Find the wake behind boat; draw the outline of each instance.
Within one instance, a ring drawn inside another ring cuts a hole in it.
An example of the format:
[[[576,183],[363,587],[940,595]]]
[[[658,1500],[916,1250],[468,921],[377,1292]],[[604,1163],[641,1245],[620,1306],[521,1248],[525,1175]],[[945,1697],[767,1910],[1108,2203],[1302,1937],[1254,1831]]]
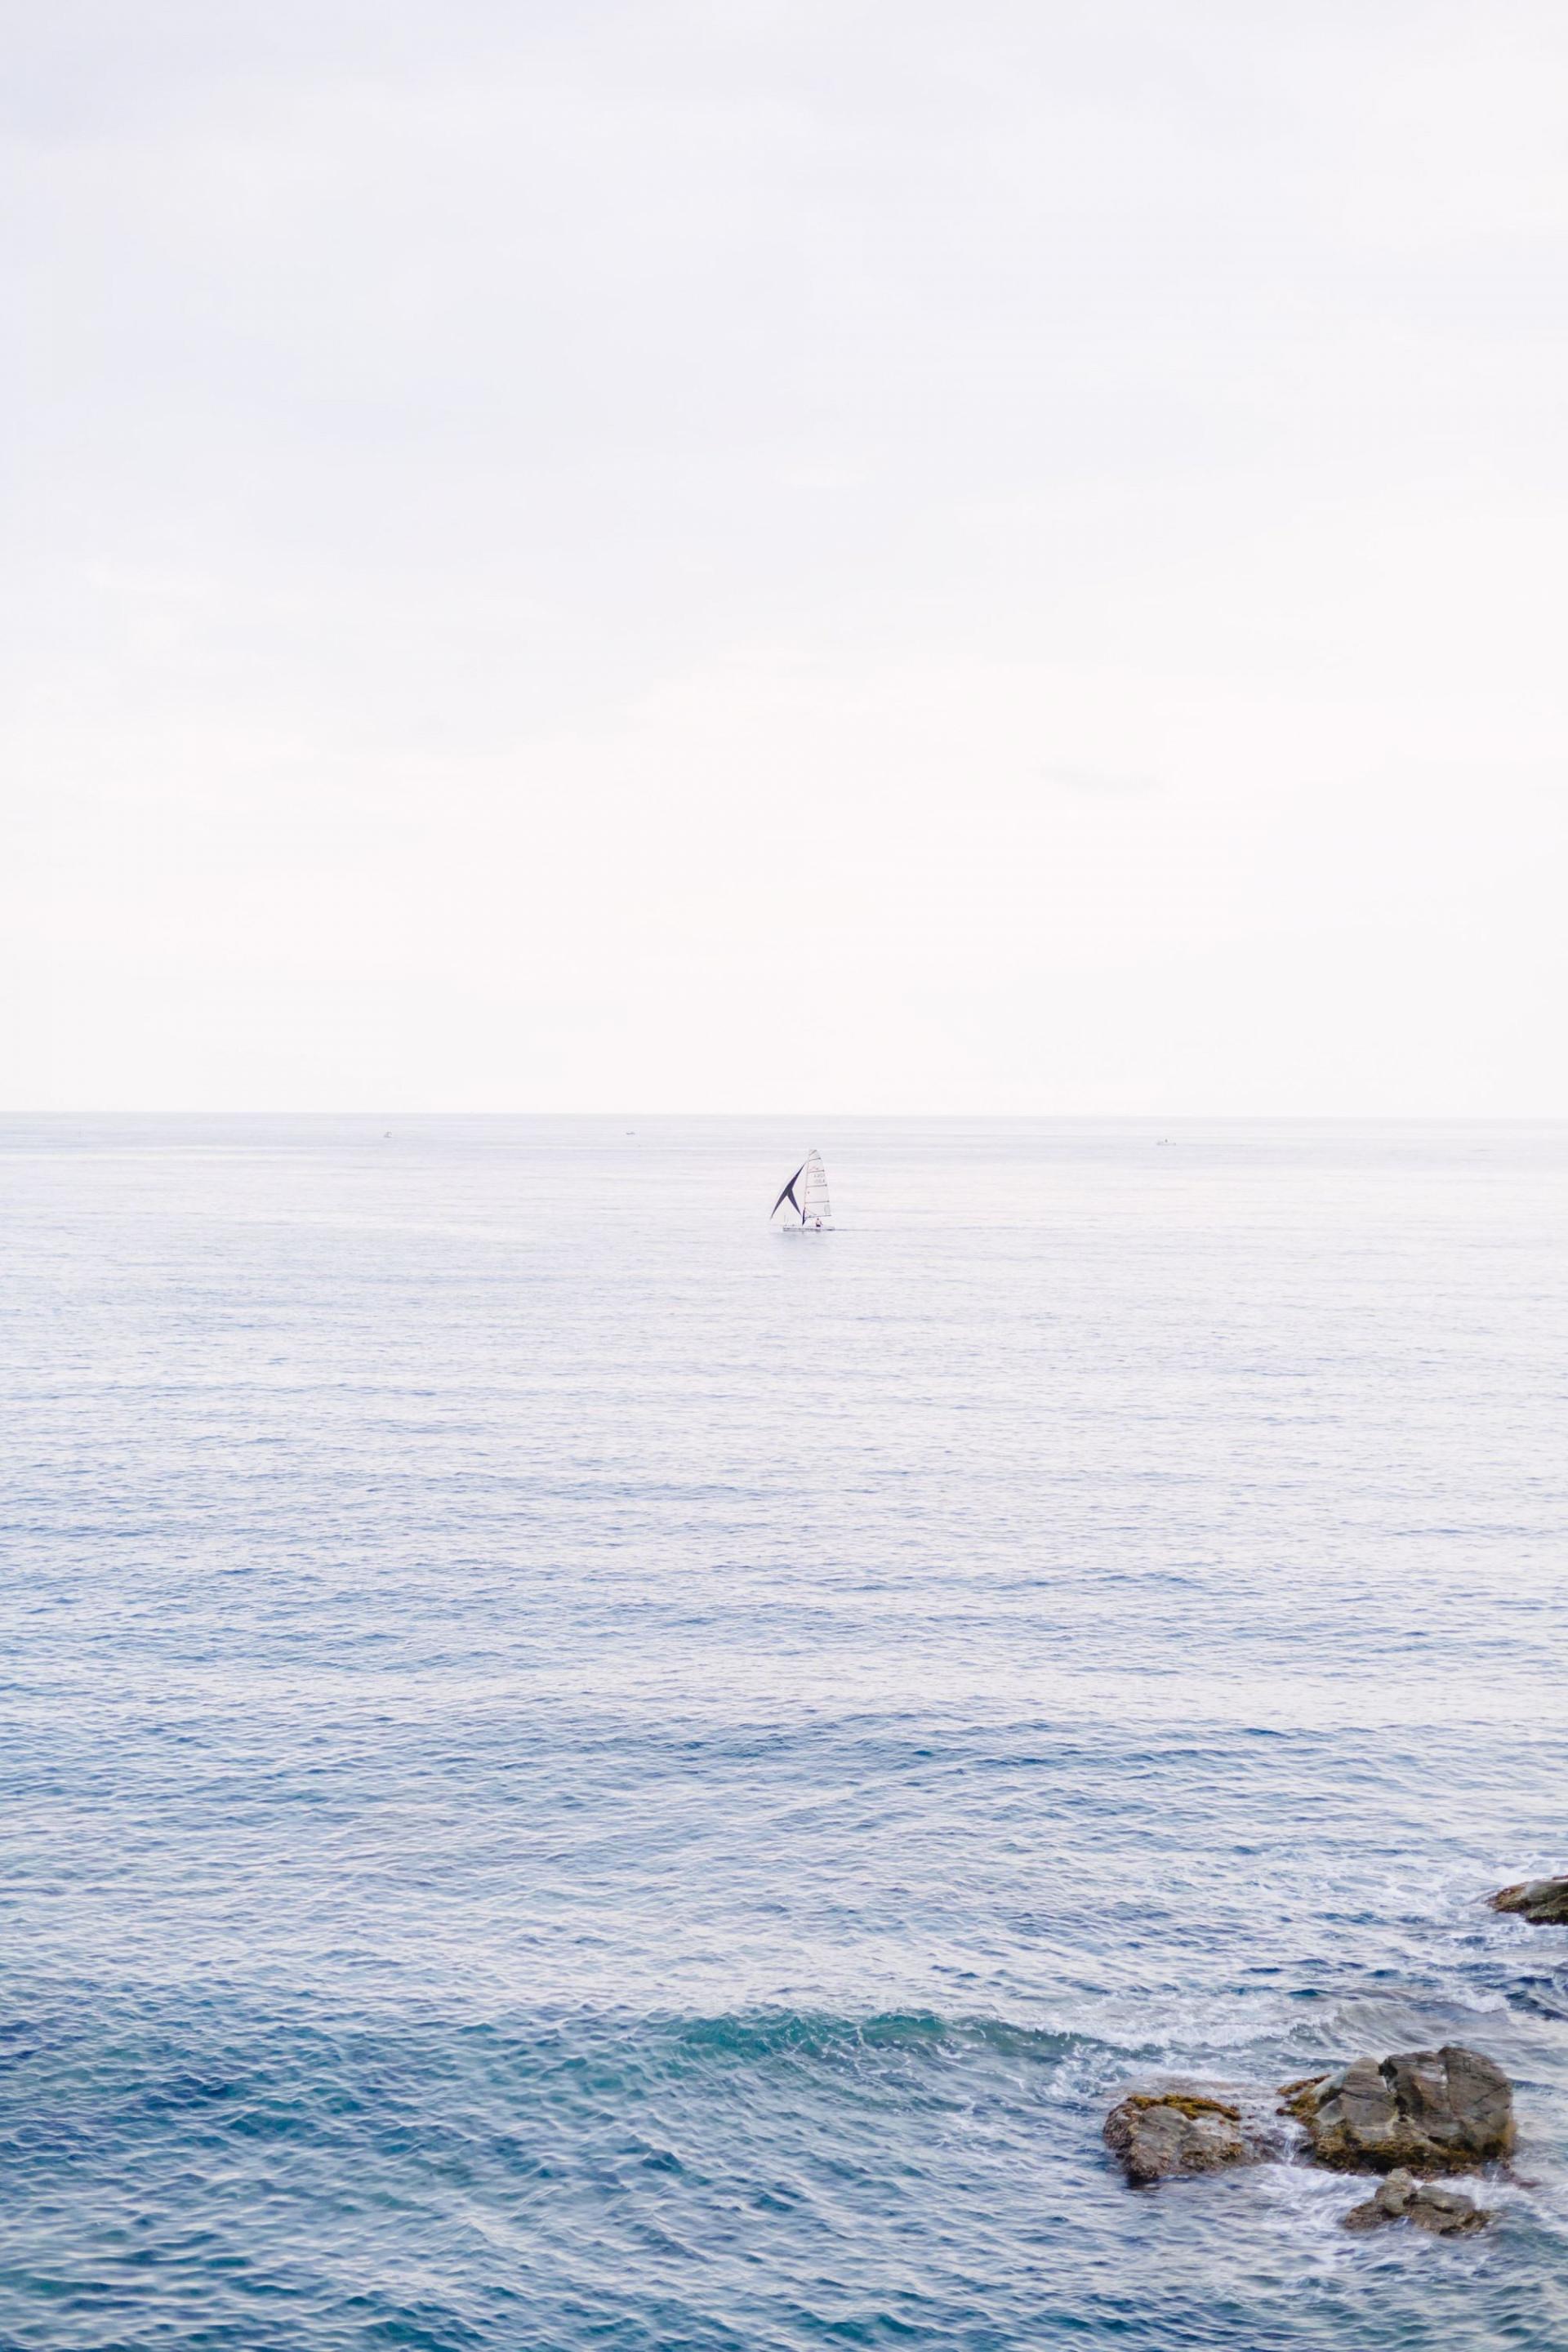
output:
[[[825,1170],[818,1153],[814,1149],[784,1186],[774,1203],[771,1215],[784,1232],[831,1230],[831,1209]]]

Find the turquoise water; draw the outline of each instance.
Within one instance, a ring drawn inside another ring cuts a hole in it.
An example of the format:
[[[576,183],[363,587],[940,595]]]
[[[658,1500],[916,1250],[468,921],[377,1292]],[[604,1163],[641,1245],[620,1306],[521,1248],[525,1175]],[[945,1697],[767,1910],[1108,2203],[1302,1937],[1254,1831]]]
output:
[[[1479,1899],[1503,1879],[1567,1863],[1568,1129],[621,1120],[9,1121],[0,1130],[6,1227],[4,1466],[0,2341],[6,2350],[802,2352],[816,2346],[1231,2347],[1247,2352],[1568,2345],[1568,1939],[1491,1916]],[[1337,2230],[1357,2189],[1288,2166],[1133,2196],[1108,2167],[1098,2129],[1116,2087],[1163,2064],[1268,2084],[1334,2057],[1451,2039],[1491,2052],[1518,2084],[1521,2154],[1494,2234],[1458,2245]],[[809,1142],[826,1156],[839,1229],[784,1242],[761,1214]]]

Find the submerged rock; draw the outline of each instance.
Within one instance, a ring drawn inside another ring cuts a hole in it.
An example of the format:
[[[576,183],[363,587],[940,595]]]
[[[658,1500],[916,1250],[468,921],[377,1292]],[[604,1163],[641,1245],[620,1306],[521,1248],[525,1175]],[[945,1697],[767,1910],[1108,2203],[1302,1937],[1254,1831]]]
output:
[[[1363,2232],[1403,2220],[1437,2235],[1470,2234],[1488,2226],[1494,2215],[1460,2192],[1434,2188],[1415,2179],[1408,2170],[1399,2168],[1388,2175],[1370,2200],[1351,2209],[1342,2219],[1344,2229]]]
[[[1243,2124],[1240,2109],[1226,2102],[1197,2093],[1176,2089],[1158,2093],[1129,2095],[1112,2109],[1102,2130],[1106,2144],[1121,2161],[1130,2185],[1147,2186],[1172,2176],[1203,2174],[1260,2159],[1265,2152]]]
[[[1281,2089],[1286,2110],[1305,2126],[1316,2161],[1336,2169],[1393,2172],[1398,2169],[1423,2176],[1471,2170],[1510,2155],[1514,2140],[1511,2091],[1507,2079],[1491,2060],[1458,2045],[1445,2045],[1440,2051],[1407,2053],[1384,2059],[1360,2058],[1334,2073],[1293,2083]]]
[[[1568,1926],[1568,1876],[1539,1879],[1505,1887],[1489,1898],[1491,1907],[1498,1912],[1520,1916],[1531,1924]]]

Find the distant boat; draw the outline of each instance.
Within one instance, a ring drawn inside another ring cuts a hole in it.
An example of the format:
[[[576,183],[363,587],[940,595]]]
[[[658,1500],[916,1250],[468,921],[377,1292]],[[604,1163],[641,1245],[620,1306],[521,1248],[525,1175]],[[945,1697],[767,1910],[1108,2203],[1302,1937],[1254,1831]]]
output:
[[[831,1209],[824,1165],[817,1152],[814,1149],[781,1191],[771,1213],[784,1231],[821,1230],[831,1229]]]

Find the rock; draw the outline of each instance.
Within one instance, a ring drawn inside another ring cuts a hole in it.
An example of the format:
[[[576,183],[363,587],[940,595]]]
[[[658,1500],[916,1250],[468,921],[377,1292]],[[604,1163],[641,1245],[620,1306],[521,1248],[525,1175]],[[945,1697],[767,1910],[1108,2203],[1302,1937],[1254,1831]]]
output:
[[[1568,1926],[1568,1876],[1541,1879],[1508,1886],[1490,1897],[1490,1906],[1497,1912],[1520,1916],[1531,1924]]]
[[[1402,2220],[1438,2235],[1470,2234],[1488,2226],[1494,2217],[1460,2192],[1433,2188],[1416,2180],[1407,2169],[1395,2169],[1382,2182],[1372,2199],[1351,2209],[1342,2218],[1343,2228],[1363,2232]]]
[[[1129,2095],[1113,2108],[1104,2126],[1104,2141],[1122,2163],[1130,2186],[1148,2186],[1170,2176],[1209,2173],[1230,2166],[1259,2160],[1264,2151],[1243,2125],[1239,2109],[1221,2100],[1180,2089],[1162,2093]]]
[[[1332,2168],[1431,2175],[1469,2170],[1510,2156],[1514,2140],[1511,2093],[1507,2079],[1491,2060],[1458,2045],[1445,2045],[1440,2051],[1402,2053],[1379,2062],[1365,2056],[1328,2075],[1306,2078],[1283,2087],[1284,2110],[1306,2126],[1315,2160]]]

